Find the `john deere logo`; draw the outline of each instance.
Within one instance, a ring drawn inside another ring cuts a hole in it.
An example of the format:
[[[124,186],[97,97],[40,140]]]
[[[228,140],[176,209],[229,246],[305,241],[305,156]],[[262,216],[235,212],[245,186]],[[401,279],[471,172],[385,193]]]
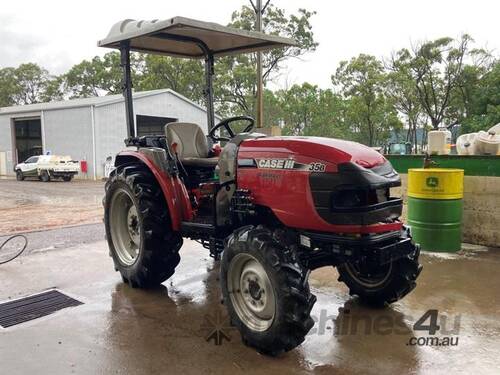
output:
[[[427,187],[434,188],[438,187],[439,183],[439,179],[436,177],[429,177],[426,179],[426,183]]]

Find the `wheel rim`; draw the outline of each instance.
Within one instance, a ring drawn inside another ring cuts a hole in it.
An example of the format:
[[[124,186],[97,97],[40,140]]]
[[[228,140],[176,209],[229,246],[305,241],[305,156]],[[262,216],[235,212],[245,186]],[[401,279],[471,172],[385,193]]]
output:
[[[110,221],[111,237],[115,251],[121,263],[129,266],[135,263],[139,255],[141,238],[140,223],[137,209],[129,192],[123,189],[117,189],[112,197],[110,205]]]
[[[371,289],[379,287],[385,283],[389,278],[391,274],[392,270],[392,262],[380,267],[368,269],[367,265],[363,265],[358,262],[354,263],[346,262],[345,267],[346,271],[350,274],[350,276],[363,286]]]
[[[240,319],[246,326],[255,331],[262,332],[266,330],[272,325],[276,311],[276,301],[274,291],[268,276],[263,266],[257,259],[250,255],[241,253],[236,255],[231,261],[228,270],[228,275],[227,279],[230,298],[233,306]]]

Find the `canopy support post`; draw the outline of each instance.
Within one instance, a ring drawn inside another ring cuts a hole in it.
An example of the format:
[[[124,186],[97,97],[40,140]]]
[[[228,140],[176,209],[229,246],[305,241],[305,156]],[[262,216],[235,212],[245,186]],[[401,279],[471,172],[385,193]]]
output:
[[[206,87],[205,92],[207,112],[207,126],[209,132],[215,125],[214,102],[213,82],[214,68],[214,55],[208,51],[206,52],[205,65]]]
[[[131,69],[130,62],[130,43],[128,40],[120,42],[120,50],[121,62],[120,64],[123,71],[122,91],[125,99],[126,122],[127,126],[127,138],[134,137],[136,136],[135,131],[135,126],[133,106],[132,87]]]

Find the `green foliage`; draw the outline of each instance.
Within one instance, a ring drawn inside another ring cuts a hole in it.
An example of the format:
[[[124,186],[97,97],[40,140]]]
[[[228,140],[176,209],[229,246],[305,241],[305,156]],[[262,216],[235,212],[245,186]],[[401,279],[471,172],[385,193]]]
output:
[[[75,98],[97,96],[108,94],[116,94],[121,93],[122,81],[122,70],[120,64],[120,56],[118,52],[108,52],[103,57],[95,56],[91,61],[85,60],[78,64],[73,66],[64,76],[65,84],[65,90],[70,98]],[[131,57],[132,78],[134,82],[138,82],[144,63],[144,59],[142,55],[134,53]]]
[[[386,94],[390,99],[398,112],[407,124],[406,141],[411,143],[413,151],[416,152],[418,147],[417,136],[417,129],[420,125],[424,125],[425,116],[414,80],[412,76],[411,65],[411,57],[408,50],[403,49],[393,54],[387,65],[388,72],[386,78],[386,85],[385,90]]]
[[[255,113],[256,80],[256,69],[252,57],[248,55],[234,56],[236,57],[229,56],[218,59],[215,65],[215,75],[214,86],[216,105],[217,110],[221,115],[226,116],[230,114],[241,115],[239,114],[252,115]]]
[[[342,118],[344,111],[342,99],[330,90],[323,90],[314,85],[307,83],[300,85],[294,85],[288,90],[281,90],[276,93],[276,98],[274,107],[279,111],[279,119],[278,124],[273,123],[273,125],[282,125],[284,135],[296,135],[338,137],[348,138],[349,135]],[[268,97],[267,101],[271,101]]]
[[[447,127],[458,123],[461,117],[457,114],[456,107],[452,106],[453,99],[458,93],[466,59],[471,52],[470,45],[473,41],[471,37],[465,34],[458,40],[447,37],[425,42],[415,46],[412,52],[408,53],[411,70],[420,102],[433,127],[437,129],[443,122]]]
[[[263,54],[263,75],[264,81],[268,80],[272,74],[280,69],[280,64],[286,59],[290,57],[298,57],[309,51],[314,51],[318,45],[314,40],[310,18],[317,13],[309,11],[300,8],[297,13],[287,16],[285,11],[270,4],[266,10],[262,18],[263,32],[273,35],[278,35],[294,39],[298,45],[295,46],[272,50]],[[243,6],[240,11],[233,12],[231,21],[227,26],[248,30],[255,30],[255,14],[253,9],[247,6]],[[255,65],[255,59],[252,57],[250,61]]]
[[[215,85],[218,110],[222,115],[230,113],[251,115],[255,113],[256,85],[256,62],[255,53],[237,56],[231,56],[220,59],[216,64],[215,70],[217,75]],[[318,44],[314,40],[310,19],[315,13],[300,8],[297,13],[287,16],[285,11],[270,4],[262,18],[263,32],[268,34],[279,35],[291,38],[297,42],[296,46],[272,50],[263,54],[263,76],[264,84],[271,80],[281,67],[282,63],[289,58],[298,57],[310,51],[314,51]],[[235,11],[228,26],[249,30],[255,30],[255,14],[253,9],[247,6],[243,6],[240,11]]]
[[[17,84],[15,73],[15,68],[8,67],[6,68],[0,69],[0,107],[9,106],[16,104],[16,95],[18,95],[20,88]]]
[[[64,100],[66,95],[65,88],[65,83],[64,76],[55,76],[45,82],[44,90],[40,98],[40,102],[60,101]]]
[[[0,105],[5,106],[31,104],[45,101],[57,92],[56,88],[60,82],[57,77],[50,76],[47,70],[46,70],[34,63],[20,64],[16,69],[11,67],[0,69]]]
[[[169,88],[187,97],[196,102],[201,104],[204,99],[203,91],[205,86],[203,62],[199,60],[195,60],[181,59],[155,55],[145,55],[143,69],[140,77],[135,86],[137,90],[152,90]]]
[[[373,56],[361,54],[357,57],[353,58],[349,61],[342,61],[332,77],[332,84],[339,89],[347,105],[345,120],[351,124],[354,139],[372,146],[378,146],[385,142],[391,130],[402,127],[393,103],[385,94],[386,76],[382,63]]]
[[[486,130],[492,126],[500,122],[500,62],[497,61],[492,68],[479,78],[474,77],[473,82],[468,89],[470,89],[468,111],[468,115],[464,120],[462,133],[473,132],[480,130]]]

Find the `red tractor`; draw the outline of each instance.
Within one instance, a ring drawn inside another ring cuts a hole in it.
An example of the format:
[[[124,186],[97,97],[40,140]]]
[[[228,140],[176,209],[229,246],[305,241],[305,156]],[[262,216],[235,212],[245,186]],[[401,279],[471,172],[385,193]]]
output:
[[[399,219],[402,209],[402,199],[390,197],[390,187],[400,186],[400,178],[386,159],[376,151],[355,142],[315,137],[271,137],[253,131],[254,119],[246,116],[228,118],[215,125],[212,80],[215,58],[219,56],[283,48],[295,44],[291,39],[225,27],[217,24],[177,17],[168,20],[151,22],[126,20],[113,26],[109,35],[98,45],[119,49],[121,53],[128,137],[125,141],[128,148],[117,155],[114,169],[105,187],[105,227],[111,256],[124,281],[133,287],[146,288],[160,284],[173,275],[180,260],[179,251],[186,237],[200,242],[216,260],[221,257],[220,278],[223,299],[233,324],[239,329],[244,343],[272,355],[292,349],[302,343],[313,323],[310,313],[316,299],[307,284],[310,271],[322,266],[337,267],[340,278],[361,301],[378,305],[390,304],[402,298],[414,288],[421,268],[418,262],[419,247],[412,242],[409,230]],[[201,58],[205,60],[208,137],[199,125],[190,123],[168,123],[164,135],[135,137],[130,72],[130,50],[188,58]],[[243,122],[246,127],[237,132],[234,124]]]

